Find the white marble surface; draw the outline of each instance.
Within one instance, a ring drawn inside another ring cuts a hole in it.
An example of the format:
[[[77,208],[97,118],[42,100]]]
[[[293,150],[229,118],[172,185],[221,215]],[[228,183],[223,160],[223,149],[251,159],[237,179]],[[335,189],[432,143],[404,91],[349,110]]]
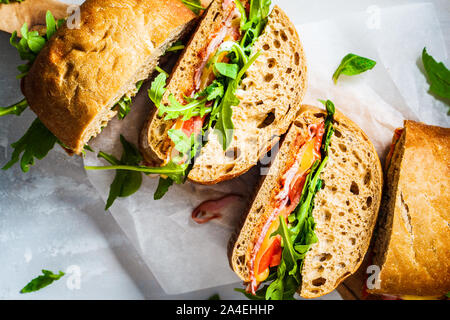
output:
[[[241,295],[233,291],[237,284],[175,296],[166,295],[110,214],[103,210],[104,203],[90,184],[83,169],[81,159],[67,157],[60,148],[55,148],[45,160],[38,162],[26,175],[16,167],[0,174],[0,298],[5,299],[163,299],[167,298],[184,299],[204,299],[215,293],[220,293],[222,298],[241,299]],[[298,24],[325,19],[354,11],[363,11],[373,4],[382,7],[394,5],[394,1],[382,0],[333,0],[319,1],[285,0],[275,2],[288,12],[294,23]],[[7,105],[21,99],[19,81],[15,79],[17,65],[21,63],[15,49],[9,45],[7,33],[0,33],[0,105]],[[4,164],[10,156],[11,149],[8,145],[17,140],[28,127],[34,117],[29,110],[20,117],[10,117],[0,118],[0,165]],[[43,268],[55,271],[59,270],[68,271],[69,275],[42,291],[26,295],[19,294],[20,289]],[[437,14],[444,34],[447,52],[450,52],[450,36],[447,31],[450,26],[450,2],[446,0],[432,1],[437,9]],[[395,5],[414,3],[423,1],[396,0]],[[81,276],[80,287],[75,280],[78,270]],[[334,292],[325,298],[339,298],[338,294]],[[78,4],[83,1],[67,1]]]

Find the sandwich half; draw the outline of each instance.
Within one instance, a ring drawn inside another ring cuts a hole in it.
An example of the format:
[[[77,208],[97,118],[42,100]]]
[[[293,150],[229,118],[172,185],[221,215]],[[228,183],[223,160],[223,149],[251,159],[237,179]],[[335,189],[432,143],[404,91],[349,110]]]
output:
[[[392,147],[386,163],[386,185],[374,249],[372,263],[380,268],[378,276],[378,285],[368,289],[368,293],[399,296],[408,299],[412,296],[421,297],[441,297],[450,292],[450,197],[448,191],[450,187],[450,129],[427,125],[412,121],[405,121],[404,128],[396,130]]]
[[[147,79],[168,47],[180,37],[192,24],[196,15],[179,0],[87,0],[80,7],[80,25],[72,27],[64,23],[49,40],[39,53],[27,75],[22,79],[22,91],[30,108],[36,113],[40,120],[57,138],[62,145],[76,154],[80,154],[90,139],[98,134],[105,125],[120,111],[126,114],[127,110],[120,110],[121,105],[135,95],[143,80]]]
[[[140,149],[147,163],[152,166],[168,166],[180,149],[180,140],[188,141],[193,134],[200,141],[189,148],[188,153],[200,149],[188,175],[191,181],[202,184],[213,184],[239,176],[249,170],[279,139],[288,129],[298,111],[306,86],[306,66],[303,49],[295,27],[283,11],[276,5],[270,14],[270,1],[258,0],[245,1],[231,0],[214,0],[210,6],[165,87],[158,87],[157,81],[150,95],[156,106],[141,134]]]
[[[315,298],[331,292],[346,278],[357,270],[368,248],[380,205],[382,188],[382,169],[375,149],[366,135],[357,125],[334,109],[332,102],[326,101],[327,111],[304,105],[285,138],[267,174],[264,178],[239,231],[229,242],[230,266],[247,286],[247,292],[262,299],[292,299],[297,291],[303,298]]]

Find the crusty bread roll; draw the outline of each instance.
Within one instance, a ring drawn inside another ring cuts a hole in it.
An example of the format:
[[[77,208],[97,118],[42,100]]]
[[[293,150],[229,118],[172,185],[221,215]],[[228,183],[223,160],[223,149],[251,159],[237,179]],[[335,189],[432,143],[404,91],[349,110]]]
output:
[[[368,291],[374,294],[429,296],[441,296],[450,291],[450,197],[448,190],[450,189],[450,128],[441,128],[411,121],[405,121],[403,132],[396,146],[386,174],[386,186],[374,250],[373,263],[382,269],[379,275],[380,287]]]
[[[67,147],[79,154],[86,143],[99,132],[116,113],[112,108],[124,95],[133,96],[136,92],[136,83],[147,78],[157,64],[159,58],[174,41],[178,39],[196,17],[180,0],[87,0],[81,6],[80,28],[69,29],[66,25],[59,29],[40,53],[22,84],[22,90],[31,108],[51,132]]]
[[[319,240],[306,255],[302,271],[302,285],[298,292],[302,297],[313,298],[321,296],[332,291],[347,277],[358,269],[368,248],[376,220],[381,199],[382,183],[381,165],[374,147],[364,132],[355,123],[336,111],[334,127],[336,131],[332,137],[329,152],[329,160],[320,177],[324,182],[324,187],[315,195],[313,215],[316,224],[315,232]],[[285,138],[277,155],[268,173],[264,178],[242,226],[229,242],[229,255],[231,267],[243,281],[250,282],[250,271],[248,265],[253,247],[259,236],[262,228],[273,211],[270,205],[272,190],[286,168],[287,158],[292,151],[290,146],[299,133],[306,139],[308,126],[322,121],[326,114],[323,110],[304,105]]]
[[[212,184],[231,179],[244,173],[256,164],[261,156],[271,148],[287,130],[294,119],[306,89],[306,64],[303,50],[296,29],[287,16],[279,7],[275,6],[269,17],[267,25],[252,49],[254,53],[261,51],[261,54],[246,73],[246,77],[237,91],[237,96],[241,102],[238,106],[233,107],[234,136],[228,150],[224,151],[215,134],[209,134],[209,140],[203,148],[188,177],[191,181],[202,184]],[[194,36],[172,75],[163,98],[163,103],[167,103],[168,94],[172,93],[181,101],[184,94],[191,92],[194,85],[194,76],[196,68],[201,62],[198,52],[207,45],[208,33],[222,23],[224,16],[221,0],[217,0],[212,3]],[[163,165],[169,161],[173,145],[167,134],[174,124],[176,120],[164,121],[154,109],[142,132],[140,144],[141,150],[147,162],[152,165]]]

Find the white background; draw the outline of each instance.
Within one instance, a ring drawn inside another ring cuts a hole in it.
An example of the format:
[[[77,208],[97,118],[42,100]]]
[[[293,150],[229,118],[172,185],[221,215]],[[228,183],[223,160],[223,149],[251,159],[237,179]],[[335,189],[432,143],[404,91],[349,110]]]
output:
[[[55,148],[44,161],[39,162],[25,175],[16,167],[6,172],[0,172],[0,298],[7,299],[152,299],[156,298],[195,299],[205,299],[215,293],[220,293],[222,298],[239,299],[243,296],[233,291],[234,285],[176,296],[165,295],[151,273],[109,213],[103,210],[104,204],[87,179],[80,158],[66,156],[60,148]],[[289,14],[295,25],[330,18],[346,13],[364,11],[371,5],[377,5],[381,7],[420,2],[424,1],[326,0],[320,1],[286,0],[276,2]],[[21,62],[15,49],[9,45],[9,35],[0,32],[0,105],[5,106],[22,99],[16,74],[16,68]],[[81,271],[81,289],[70,289],[70,277],[66,277],[47,288],[36,293],[25,295],[19,294],[20,289],[43,268],[55,271],[60,270],[66,271],[74,266]],[[0,118],[0,165],[4,164],[10,156],[9,144],[17,140],[29,126],[34,116],[29,110],[20,117],[10,117]],[[450,48],[450,37],[447,31],[450,26],[450,1],[436,0],[434,3],[444,36],[448,53]],[[339,298],[335,292],[327,298]],[[75,4],[83,1],[68,1]],[[442,52],[435,55],[445,56]]]

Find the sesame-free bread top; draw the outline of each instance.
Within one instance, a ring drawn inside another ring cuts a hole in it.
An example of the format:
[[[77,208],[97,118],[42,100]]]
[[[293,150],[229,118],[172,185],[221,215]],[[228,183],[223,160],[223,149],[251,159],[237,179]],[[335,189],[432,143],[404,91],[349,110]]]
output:
[[[331,139],[329,151],[329,160],[320,177],[324,182],[324,187],[315,195],[313,215],[316,225],[315,232],[319,241],[311,247],[305,258],[302,271],[302,284],[298,291],[303,298],[315,298],[331,292],[347,277],[358,269],[368,248],[376,220],[381,200],[382,182],[381,166],[375,148],[366,135],[357,125],[337,111],[334,118],[335,132]],[[252,204],[242,228],[230,241],[229,254],[231,267],[243,281],[249,281],[250,272],[248,264],[255,241],[259,236],[262,228],[274,209],[270,205],[270,198],[274,185],[286,169],[286,162],[291,151],[291,145],[298,133],[307,138],[309,125],[324,121],[326,111],[313,107],[303,105],[298,116],[292,125]]]
[[[49,41],[39,54],[27,76],[23,79],[22,90],[31,108],[51,132],[66,146],[78,154],[92,136],[96,135],[116,113],[112,108],[121,97],[126,94],[133,96],[136,82],[146,79],[167,47],[175,41],[195,15],[179,0],[87,0],[80,7],[80,26],[70,30],[65,23]]]
[[[382,219],[379,224],[377,237],[374,248],[374,258],[373,263],[381,268],[379,275],[379,287],[368,291],[377,294],[426,296],[441,296],[450,291],[450,197],[448,190],[450,189],[450,128],[443,128],[405,120],[404,130],[396,146],[387,173],[387,179],[382,208]]]

